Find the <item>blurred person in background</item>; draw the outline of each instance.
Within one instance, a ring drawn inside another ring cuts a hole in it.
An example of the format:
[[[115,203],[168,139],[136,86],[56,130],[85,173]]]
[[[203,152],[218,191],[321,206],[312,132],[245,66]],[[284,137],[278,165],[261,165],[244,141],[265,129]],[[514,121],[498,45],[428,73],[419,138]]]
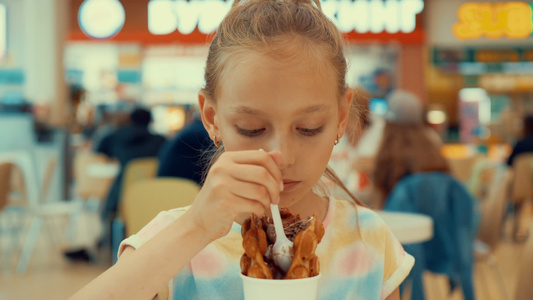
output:
[[[95,108],[96,125],[93,132],[90,136],[84,136],[83,143],[78,151],[89,151],[100,152],[105,151],[105,154],[111,158],[112,152],[111,146],[112,136],[118,128],[121,128],[131,124],[130,119],[130,113],[122,109],[112,108],[106,105],[100,105]],[[72,261],[77,261],[92,262],[96,257],[96,247],[102,235],[102,224],[98,215],[94,216],[99,220],[94,220],[91,213],[84,211],[76,222],[74,226],[76,234],[74,240],[69,241],[70,244],[65,246],[63,253],[65,257]],[[84,230],[85,226],[91,226],[89,237]],[[105,137],[106,142],[106,146],[100,146]],[[97,221],[98,225],[94,225]]]
[[[91,138],[91,145],[94,152],[98,152],[97,150],[99,149],[102,142],[105,137],[113,133],[116,129],[130,124],[130,114],[126,112],[120,111],[116,109],[104,106],[99,106],[98,109],[99,121],[97,126]]]
[[[82,133],[82,128],[80,124],[79,125],[79,120],[78,115],[80,111],[80,107],[85,100],[86,91],[81,87],[77,85],[69,85],[69,103],[68,108],[70,117],[69,121],[70,125],[70,129],[72,134],[78,134]]]
[[[385,115],[385,125],[380,145],[376,156],[373,175],[373,181],[374,189],[372,197],[372,206],[378,209],[383,208],[386,199],[400,179],[408,175],[423,172],[432,172],[436,171],[449,173],[449,168],[446,160],[440,152],[440,141],[433,129],[427,126],[424,120],[424,111],[421,101],[413,94],[403,91],[394,91],[388,99],[388,109]]]
[[[533,115],[529,115],[524,118],[523,123],[523,138],[516,143],[513,147],[512,152],[507,161],[507,165],[511,167],[516,156],[520,154],[527,153],[533,153]]]
[[[441,143],[436,132],[424,120],[424,111],[421,101],[411,93],[403,91],[394,91],[388,99],[388,109],[385,115],[385,126],[375,162],[373,181],[373,190],[371,207],[388,211],[396,211],[422,214],[430,217],[434,223],[434,232],[431,239],[423,243],[412,243],[404,245],[406,251],[415,257],[415,264],[406,281],[410,288],[410,299],[417,300],[425,299],[423,275],[425,271],[445,275],[449,282],[449,292],[453,291],[455,287],[460,286],[463,294],[463,299],[474,300],[473,277],[473,245],[480,217],[476,199],[469,193],[465,186],[451,175],[447,161],[440,152]]]
[[[120,127],[110,134],[103,138],[96,151],[97,152],[118,160],[120,167],[118,175],[111,187],[103,206],[102,217],[104,224],[104,230],[109,230],[111,222],[115,216],[120,200],[122,179],[125,167],[132,160],[145,157],[156,157],[165,140],[163,136],[151,133],[149,130],[149,125],[152,120],[151,112],[143,108],[135,108],[130,115],[131,124]],[[103,232],[105,237],[109,233]]]
[[[159,166],[157,174],[158,177],[175,177],[189,179],[194,181],[200,185],[202,184],[202,178],[207,164],[209,160],[209,151],[212,147],[212,143],[208,133],[205,128],[202,122],[200,113],[198,111],[193,113],[193,118],[192,122],[186,125],[174,138],[169,140],[162,146],[158,156],[159,162]]]
[[[528,227],[529,221],[528,210],[530,210],[531,198],[529,202],[522,199],[514,199],[514,214],[515,216],[513,222],[513,237],[516,242],[524,242],[528,237],[530,233]],[[518,155],[529,153],[533,154],[533,115],[526,115],[523,120],[523,134],[522,139],[518,140],[514,146],[507,162],[508,167],[512,168],[516,158]]]
[[[91,136],[91,149],[97,149],[96,145],[98,145],[104,137],[108,135],[116,129],[113,123],[114,115],[109,106],[103,105],[97,105],[96,108],[96,125],[93,133]]]

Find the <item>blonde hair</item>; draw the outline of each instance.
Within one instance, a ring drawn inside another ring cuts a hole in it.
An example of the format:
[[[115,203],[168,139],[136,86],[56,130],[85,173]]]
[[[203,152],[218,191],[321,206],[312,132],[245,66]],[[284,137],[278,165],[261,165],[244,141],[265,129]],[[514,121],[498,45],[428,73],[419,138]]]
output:
[[[247,51],[268,51],[283,55],[283,50],[289,45],[297,46],[300,57],[326,58],[334,68],[337,77],[338,93],[339,99],[346,89],[345,78],[347,66],[344,54],[343,38],[340,32],[330,20],[322,13],[319,1],[275,0],[255,0],[243,1],[235,0],[231,10],[219,26],[209,48],[205,71],[205,91],[214,100],[216,96],[216,89],[229,59],[234,55]]]
[[[212,101],[216,101],[217,89],[231,58],[243,53],[252,52],[266,53],[284,56],[296,56],[311,59],[323,66],[333,66],[337,84],[337,95],[339,102],[347,87],[345,81],[347,65],[344,53],[344,41],[341,33],[322,11],[319,0],[251,0],[245,1],[235,0],[230,11],[220,24],[210,45],[205,70],[205,85],[203,90]],[[328,179],[332,180],[350,195],[357,204],[364,205],[348,191],[342,182],[328,166],[324,174]],[[213,154],[213,162],[223,152],[222,146]]]

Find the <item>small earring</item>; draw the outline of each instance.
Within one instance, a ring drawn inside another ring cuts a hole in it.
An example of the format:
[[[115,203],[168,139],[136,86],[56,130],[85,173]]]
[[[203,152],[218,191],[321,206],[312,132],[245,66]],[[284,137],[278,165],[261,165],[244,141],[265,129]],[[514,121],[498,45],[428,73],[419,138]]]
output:
[[[213,140],[215,147],[217,147],[217,149],[220,145],[220,141],[217,141],[216,139],[216,135]]]
[[[340,137],[338,134],[335,141],[334,140],[334,145],[337,145],[339,142]]]

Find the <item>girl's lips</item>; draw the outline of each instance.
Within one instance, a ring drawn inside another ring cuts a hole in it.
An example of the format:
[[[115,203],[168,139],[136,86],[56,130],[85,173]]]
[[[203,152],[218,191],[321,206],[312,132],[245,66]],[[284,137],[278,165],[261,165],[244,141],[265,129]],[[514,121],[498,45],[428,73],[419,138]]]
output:
[[[286,192],[294,189],[300,182],[301,181],[285,180],[283,182],[284,188],[283,192]]]

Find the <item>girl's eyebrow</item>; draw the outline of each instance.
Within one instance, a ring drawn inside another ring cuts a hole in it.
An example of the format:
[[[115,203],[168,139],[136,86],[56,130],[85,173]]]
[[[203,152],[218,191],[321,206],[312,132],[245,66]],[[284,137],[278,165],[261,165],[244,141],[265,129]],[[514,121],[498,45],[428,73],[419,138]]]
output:
[[[251,108],[247,106],[238,106],[236,107],[232,107],[231,109],[234,113],[241,114],[255,115],[259,115],[262,114],[258,111]]]
[[[315,105],[304,108],[299,111],[299,113],[303,113],[305,114],[310,113],[327,110],[328,106],[329,105],[322,104],[318,104],[320,105]]]
[[[243,105],[244,106],[239,106],[231,108],[231,109],[234,113],[241,114],[246,114],[255,116],[263,114],[259,111],[251,108]],[[307,107],[304,108],[298,111],[299,114],[306,114],[327,110],[328,106],[329,105],[322,104],[318,104],[320,105],[314,105]]]

